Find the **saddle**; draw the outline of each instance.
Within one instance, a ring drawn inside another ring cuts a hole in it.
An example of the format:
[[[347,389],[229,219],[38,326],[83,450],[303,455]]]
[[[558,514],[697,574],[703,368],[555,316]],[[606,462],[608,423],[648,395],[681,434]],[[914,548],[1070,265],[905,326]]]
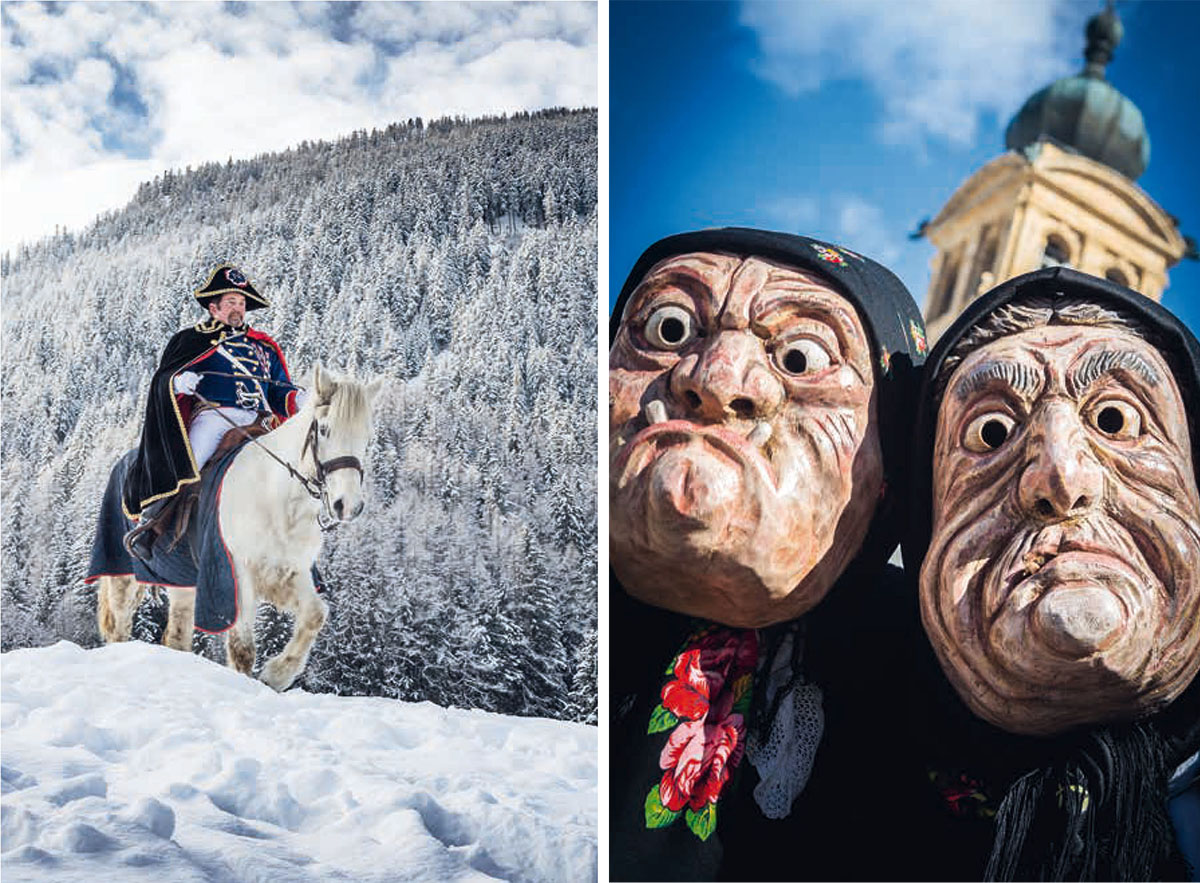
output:
[[[226,453],[239,446],[248,439],[255,438],[268,433],[278,425],[278,419],[270,412],[261,412],[256,422],[240,427],[231,427],[222,437],[216,449],[206,462],[200,473],[201,478],[207,475],[211,469]],[[173,514],[175,522],[172,541],[169,548],[173,549],[186,533],[199,496],[200,482],[196,482],[186,486],[181,492],[175,495],[175,504]],[[163,521],[165,533],[171,526],[170,517]]]
[[[168,551],[173,550],[186,534],[199,496],[202,481],[195,481],[186,485],[166,501],[154,518],[134,528],[125,536],[125,545],[130,554],[136,554],[135,549],[139,547],[148,551],[159,538],[170,531],[172,535]],[[278,419],[271,412],[262,412],[254,423],[239,427],[232,427],[224,433],[216,449],[199,472],[202,479],[209,473],[214,464],[221,460],[224,455],[247,440],[266,434],[278,425]],[[147,531],[153,532],[153,537],[134,542]],[[146,558],[149,554],[136,556]]]

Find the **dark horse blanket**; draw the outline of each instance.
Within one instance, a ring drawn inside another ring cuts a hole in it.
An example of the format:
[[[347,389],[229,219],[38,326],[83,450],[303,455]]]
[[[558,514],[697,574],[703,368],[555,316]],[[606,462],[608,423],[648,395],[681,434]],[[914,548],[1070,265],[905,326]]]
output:
[[[219,527],[218,506],[224,475],[239,451],[239,446],[207,465],[203,474],[197,503],[185,536],[171,549],[174,530],[169,530],[155,541],[149,562],[144,562],[129,555],[123,545],[123,537],[133,526],[122,510],[122,493],[127,474],[137,454],[137,450],[130,450],[114,466],[102,501],[86,583],[90,583],[102,576],[133,575],[139,583],[195,589],[195,626],[202,631],[216,634],[228,630],[237,619],[239,608],[236,573]]]

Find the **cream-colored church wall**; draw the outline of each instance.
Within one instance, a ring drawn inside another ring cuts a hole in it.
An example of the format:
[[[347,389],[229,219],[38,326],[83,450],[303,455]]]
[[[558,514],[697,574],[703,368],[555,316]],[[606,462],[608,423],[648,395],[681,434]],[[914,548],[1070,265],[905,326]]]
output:
[[[1142,223],[1132,227],[1113,223],[1112,216],[1101,203],[1082,203],[1053,186],[1038,181],[1031,190],[1031,201],[1040,213],[1057,219],[1085,238],[1098,238],[1111,250],[1142,267],[1162,269],[1166,268],[1166,252],[1172,244],[1155,235],[1154,231]],[[1117,202],[1117,198],[1110,193],[1108,197],[1110,202]]]

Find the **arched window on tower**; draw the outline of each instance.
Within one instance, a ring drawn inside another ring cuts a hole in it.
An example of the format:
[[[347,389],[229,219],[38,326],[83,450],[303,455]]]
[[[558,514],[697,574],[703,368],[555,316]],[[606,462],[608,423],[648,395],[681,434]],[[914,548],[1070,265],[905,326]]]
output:
[[[932,320],[946,313],[950,308],[959,272],[959,254],[955,254],[946,256],[943,262],[934,299],[926,320]]]
[[[1105,278],[1122,286],[1130,287],[1130,284],[1123,271],[1115,267],[1106,270]]]
[[[969,297],[973,298],[993,285],[995,277],[994,271],[998,247],[998,237],[993,227],[988,226],[984,231],[981,237],[981,242],[976,254],[975,265],[973,269],[970,282]]]
[[[1065,241],[1058,236],[1052,234],[1047,240],[1042,259],[1042,267],[1065,266],[1070,266],[1070,251]]]

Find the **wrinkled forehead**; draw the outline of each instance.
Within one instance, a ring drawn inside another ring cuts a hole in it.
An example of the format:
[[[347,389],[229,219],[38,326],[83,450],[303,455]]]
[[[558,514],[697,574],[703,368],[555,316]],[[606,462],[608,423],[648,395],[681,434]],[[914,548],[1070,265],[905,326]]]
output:
[[[623,312],[622,323],[630,321],[647,301],[668,290],[676,290],[696,301],[705,314],[713,317],[729,314],[741,315],[751,321],[783,304],[794,303],[814,312],[827,314],[841,325],[846,325],[854,336],[865,339],[865,332],[854,305],[832,283],[818,275],[767,258],[716,252],[698,252],[673,256],[656,263],[639,282]]]
[[[1078,396],[1103,379],[1110,379],[1140,390],[1148,396],[1182,403],[1170,369],[1160,352],[1147,341],[1128,331],[1108,327],[1081,325],[1056,325],[1037,327],[1010,334],[988,343],[966,356],[951,376],[942,399],[942,409],[968,400],[983,392],[994,390],[1032,400],[1051,393]]]

